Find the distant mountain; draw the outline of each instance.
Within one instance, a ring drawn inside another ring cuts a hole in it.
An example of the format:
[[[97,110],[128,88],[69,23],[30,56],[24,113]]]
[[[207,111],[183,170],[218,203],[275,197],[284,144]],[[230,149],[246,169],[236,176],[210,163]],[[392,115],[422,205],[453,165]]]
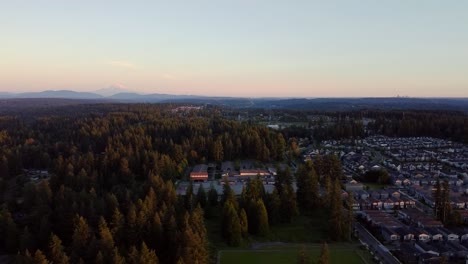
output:
[[[170,101],[185,100],[190,99],[197,100],[201,98],[212,98],[210,97],[197,96],[189,95],[181,95],[161,94],[157,93],[149,94],[127,93],[119,93],[109,97],[107,98],[111,99],[129,102],[146,102],[153,103],[166,101]]]
[[[127,92],[120,92],[122,93],[117,93],[110,96],[108,96],[108,98],[118,100],[136,100],[143,99],[144,97],[144,95],[142,94]]]
[[[404,97],[374,98],[259,98],[213,97],[207,96],[185,95],[160,94],[156,93],[150,94],[143,94],[128,92],[119,92],[115,94],[111,93],[123,90],[121,87],[110,87],[96,91],[105,94],[111,94],[113,95],[105,96],[95,93],[87,92],[79,92],[68,90],[49,90],[40,92],[18,93],[0,93],[0,99],[36,98],[82,99],[100,101],[130,103],[175,103],[198,104],[209,104],[218,105],[236,108],[247,108],[286,109],[309,110],[343,111],[350,110],[370,109],[397,110],[452,110],[468,112],[468,98],[408,98]]]
[[[117,94],[124,93],[130,93],[132,92],[124,88],[120,85],[111,85],[111,86],[97,90],[93,93],[106,97],[109,97]]]
[[[68,90],[45,90],[47,91],[37,92],[31,92],[14,94],[9,97],[12,98],[54,98],[75,99],[101,99],[104,97],[102,96],[94,93],[86,92],[79,92]]]
[[[15,94],[7,92],[0,92],[0,98],[10,98],[14,96]]]

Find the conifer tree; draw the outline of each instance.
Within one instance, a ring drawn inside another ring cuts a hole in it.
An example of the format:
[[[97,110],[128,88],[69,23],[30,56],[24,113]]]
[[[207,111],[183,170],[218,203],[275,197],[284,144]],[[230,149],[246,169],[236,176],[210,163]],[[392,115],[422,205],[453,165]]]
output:
[[[441,196],[442,218],[442,222],[446,224],[451,214],[451,207],[450,192],[450,188],[449,184],[447,180],[443,180],[445,181],[442,184],[442,192]]]
[[[441,218],[441,214],[442,210],[441,206],[442,194],[440,181],[441,180],[437,179],[435,187],[433,191],[432,195],[434,202],[434,214],[436,218],[440,220]]]
[[[152,250],[148,249],[147,245],[143,242],[142,243],[140,253],[139,263],[142,264],[156,264],[159,262],[156,253]]]
[[[113,237],[116,243],[119,244],[122,240],[124,234],[125,222],[124,216],[123,216],[118,208],[115,208],[111,218],[110,225],[110,229]]]
[[[242,232],[239,218],[237,212],[232,203],[229,201],[224,204],[223,213],[223,235],[229,245],[236,246],[240,245],[242,237]]]
[[[104,257],[101,251],[98,251],[98,252],[95,258],[94,263],[97,264],[104,264],[105,262]]]
[[[275,187],[270,195],[268,193],[265,201],[265,205],[267,208],[269,223],[273,225],[279,223],[281,220],[281,214],[280,212],[281,208],[281,203],[280,198],[276,189]]]
[[[205,208],[207,202],[206,193],[203,187],[203,186],[200,185],[197,192],[196,200],[196,204],[201,204],[199,205],[203,208]]]
[[[328,246],[326,242],[324,242],[322,246],[320,256],[318,262],[318,264],[329,264],[330,262],[329,250]]]
[[[263,201],[260,199],[258,200],[257,201],[257,207],[256,205],[258,212],[258,234],[262,236],[266,236],[269,232],[269,225],[268,218],[268,214],[264,205]]]
[[[344,223],[342,213],[343,207],[342,209],[341,190],[339,180],[335,180],[333,184],[333,188],[331,196],[330,220],[331,238],[336,241],[342,241],[344,234]]]
[[[34,238],[30,232],[29,233],[29,228],[26,226],[23,231],[21,235],[20,242],[20,250],[23,252],[28,250],[32,250],[34,247]]]
[[[311,261],[310,256],[307,251],[306,247],[303,244],[300,248],[297,260],[297,264],[311,264]]]
[[[136,247],[135,246],[131,246],[129,251],[127,259],[129,264],[139,264],[140,258],[140,254]]]
[[[350,241],[351,239],[353,228],[354,219],[353,204],[354,199],[353,198],[353,193],[349,191],[347,199],[348,209],[345,221],[344,223],[345,227],[345,233],[344,235],[346,240]]]
[[[315,172],[312,162],[309,161],[305,164],[301,164],[298,169],[296,176],[298,189],[297,190],[297,202],[299,206],[303,212],[309,212],[314,209],[318,206],[318,202],[319,194],[318,196],[319,189],[318,182],[318,178]]]
[[[122,256],[120,254],[117,248],[114,248],[112,259],[112,263],[115,264],[125,264],[125,258]]]
[[[212,184],[211,186],[208,194],[208,198],[209,204],[210,206],[214,207],[218,205],[218,194],[216,190]]]
[[[110,259],[112,255],[114,247],[114,241],[110,230],[109,229],[105,220],[102,216],[99,221],[99,227],[98,225],[99,233],[99,241],[101,250],[103,255],[104,255],[105,259]]]
[[[74,259],[84,255],[87,246],[91,235],[89,227],[86,220],[82,217],[80,216],[76,216],[74,222],[75,222],[74,226],[74,231],[72,237],[72,250],[73,254],[72,256]]]
[[[50,239],[49,246],[49,256],[51,261],[55,264],[67,264],[69,263],[69,259],[67,255],[65,254],[64,249],[62,242],[59,237],[58,237],[54,234],[52,234]]]
[[[14,221],[10,212],[7,208],[3,208],[1,212],[0,213],[0,235],[2,235],[3,242],[8,253],[16,253],[19,245],[19,233],[15,222]]]
[[[190,212],[192,211],[194,203],[193,194],[193,185],[192,181],[190,181],[188,186],[186,190],[186,192],[184,198],[184,203],[186,210],[188,210]]]
[[[45,255],[43,254],[41,250],[37,249],[34,255],[33,260],[35,264],[50,264],[50,263],[47,259]]]
[[[247,215],[244,209],[242,208],[240,211],[239,217],[239,221],[241,232],[242,237],[246,238],[248,235],[248,220]]]

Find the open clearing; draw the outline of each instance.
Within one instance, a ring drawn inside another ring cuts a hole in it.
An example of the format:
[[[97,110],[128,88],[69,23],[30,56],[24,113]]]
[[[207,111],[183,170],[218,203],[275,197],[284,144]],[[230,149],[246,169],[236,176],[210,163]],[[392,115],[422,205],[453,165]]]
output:
[[[264,263],[275,264],[296,263],[298,254],[301,247],[300,245],[288,245],[284,246],[276,246],[262,247],[261,249],[251,250],[223,250],[219,252],[220,256],[220,264],[236,264],[240,263],[247,264]],[[347,245],[333,244],[329,244],[331,263],[342,264],[340,263],[355,264],[365,263],[359,255],[360,250],[357,246],[352,244]],[[319,256],[321,248],[320,243],[315,245],[307,245],[306,248],[312,260],[317,260]]]

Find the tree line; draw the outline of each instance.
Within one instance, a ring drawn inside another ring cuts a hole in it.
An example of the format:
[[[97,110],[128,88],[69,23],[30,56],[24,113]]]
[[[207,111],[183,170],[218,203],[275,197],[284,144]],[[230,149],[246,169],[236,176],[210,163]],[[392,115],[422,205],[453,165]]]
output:
[[[0,189],[1,193],[0,228],[0,249],[6,253],[18,255],[17,263],[207,263],[209,259],[209,250],[205,224],[205,205],[216,200],[218,194],[208,194],[209,201],[198,197],[197,202],[187,206],[186,198],[176,195],[174,182],[185,174],[189,165],[203,162],[250,158],[265,161],[281,160],[287,144],[282,134],[260,126],[224,119],[216,108],[181,114],[173,111],[170,105],[132,105],[67,106],[67,108],[49,109],[43,114],[4,116],[0,119]],[[31,181],[28,170],[45,170],[49,172],[50,178]]]

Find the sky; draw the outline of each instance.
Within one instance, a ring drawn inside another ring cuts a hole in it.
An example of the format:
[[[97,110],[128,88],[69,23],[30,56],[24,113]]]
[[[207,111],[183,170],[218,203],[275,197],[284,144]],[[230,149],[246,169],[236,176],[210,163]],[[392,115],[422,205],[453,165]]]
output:
[[[231,0],[141,1],[73,0],[0,0],[0,91],[11,92],[58,90],[92,91],[108,87],[118,87],[137,92],[223,96],[270,97],[386,97],[393,96],[430,97],[468,97],[468,1],[400,0],[345,0],[341,1],[285,0]]]

